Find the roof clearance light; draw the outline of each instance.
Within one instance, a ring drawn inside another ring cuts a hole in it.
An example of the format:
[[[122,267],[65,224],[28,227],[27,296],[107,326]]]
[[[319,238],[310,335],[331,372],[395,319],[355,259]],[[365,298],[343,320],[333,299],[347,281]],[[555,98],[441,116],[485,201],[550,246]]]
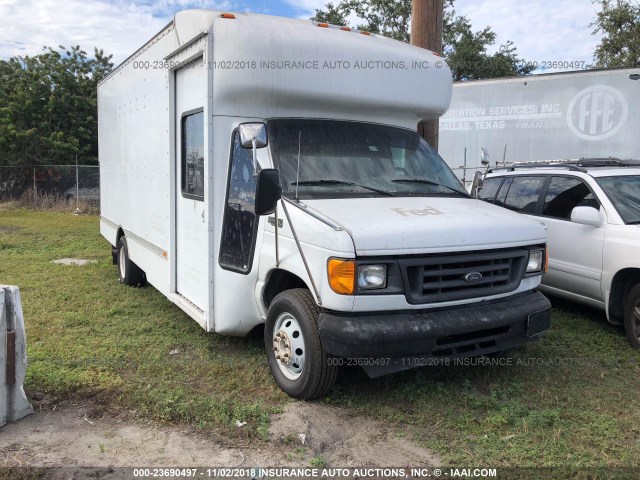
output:
[[[370,32],[366,31],[360,31],[359,33],[363,34],[364,35],[370,36],[371,34]]]
[[[227,19],[234,19],[236,18],[234,14],[228,13],[225,13],[221,14],[221,17]]]
[[[329,24],[327,23],[317,23],[316,26],[318,27],[325,28],[329,28]]]
[[[340,30],[347,31],[351,31],[351,28],[346,26],[342,26],[341,28],[340,26]]]

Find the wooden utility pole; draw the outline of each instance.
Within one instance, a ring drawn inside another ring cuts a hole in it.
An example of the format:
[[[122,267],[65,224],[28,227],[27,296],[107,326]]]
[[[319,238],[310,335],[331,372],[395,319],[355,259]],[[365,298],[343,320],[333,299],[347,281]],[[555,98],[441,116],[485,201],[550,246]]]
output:
[[[411,44],[441,54],[442,50],[443,6],[443,0],[412,0],[411,40]],[[421,136],[427,140],[434,149],[438,150],[438,119],[418,123],[418,131]],[[429,94],[426,90],[424,94]]]

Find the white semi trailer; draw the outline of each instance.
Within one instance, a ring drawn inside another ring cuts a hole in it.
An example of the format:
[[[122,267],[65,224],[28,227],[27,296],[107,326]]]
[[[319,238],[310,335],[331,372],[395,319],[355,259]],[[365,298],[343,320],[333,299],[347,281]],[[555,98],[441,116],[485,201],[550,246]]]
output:
[[[415,131],[419,121],[438,117],[446,111],[451,97],[451,72],[444,62],[432,52],[375,35],[320,23],[261,15],[194,10],[177,13],[173,21],[117,68],[98,87],[101,182],[101,232],[110,243],[122,284],[135,285],[148,281],[208,331],[241,336],[265,322],[265,347],[272,372],[280,388],[296,398],[311,399],[329,391],[341,363],[363,365],[372,377],[428,363],[428,359],[488,354],[536,340],[550,325],[550,304],[536,289],[546,264],[545,233],[541,224],[470,198],[446,164]]]
[[[640,103],[640,68],[606,69],[532,75],[521,77],[466,81],[454,83],[450,107],[439,123],[439,152],[460,178],[470,181],[475,170],[486,170],[481,162],[483,148],[490,153],[491,166],[534,161],[547,161],[563,159],[602,158],[640,159],[640,143],[637,138],[640,127],[640,114],[636,108]]]

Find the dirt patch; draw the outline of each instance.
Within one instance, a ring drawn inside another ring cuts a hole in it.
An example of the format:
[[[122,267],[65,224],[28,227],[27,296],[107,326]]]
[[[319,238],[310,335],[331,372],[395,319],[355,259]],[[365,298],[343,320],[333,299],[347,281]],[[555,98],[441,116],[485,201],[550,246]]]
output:
[[[85,259],[69,258],[60,259],[51,261],[51,263],[68,266],[83,266],[91,264],[96,264],[99,262],[96,260]]]
[[[440,459],[434,454],[415,445],[412,441],[398,435],[402,430],[371,419],[353,415],[347,410],[317,403],[296,402],[288,405],[283,414],[273,415],[271,419],[270,438],[284,445],[295,444],[301,445],[303,440],[312,454],[325,460],[328,465],[338,467],[379,467],[383,466],[408,467],[432,467],[441,465]]]
[[[8,226],[4,226],[0,225],[0,234],[7,234],[14,233],[20,230],[20,227]],[[0,209],[1,211],[1,207],[0,205]]]
[[[119,466],[126,467],[146,465],[169,466],[199,465],[206,466],[233,466],[248,460],[240,448],[225,448],[203,435],[199,435],[191,430],[132,423],[107,416],[96,418],[90,416],[92,409],[87,406],[78,407],[72,406],[51,411],[38,413],[2,428],[0,440],[0,466],[61,466],[98,467]]]
[[[441,463],[435,455],[414,445],[411,441],[397,436],[395,431],[375,421],[361,417],[355,417],[345,410],[336,407],[312,403],[297,402],[288,405],[283,414],[273,416],[268,442],[251,445],[229,445],[224,439],[189,429],[136,423],[106,415],[98,417],[91,416],[96,411],[89,406],[69,406],[38,413],[0,429],[0,467],[24,466],[37,467],[89,467],[94,471],[111,467],[157,466],[248,467],[282,466],[299,467],[320,464],[327,467],[402,466],[437,466]],[[116,472],[108,478],[118,478]]]

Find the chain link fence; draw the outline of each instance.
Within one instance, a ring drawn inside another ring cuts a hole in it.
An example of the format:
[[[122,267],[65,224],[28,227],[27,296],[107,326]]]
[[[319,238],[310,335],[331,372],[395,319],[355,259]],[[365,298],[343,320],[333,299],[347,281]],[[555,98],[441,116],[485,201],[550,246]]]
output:
[[[92,165],[40,165],[38,166],[0,166],[0,201],[13,201],[25,206],[38,208],[77,211],[100,210],[100,190],[99,167]]]

